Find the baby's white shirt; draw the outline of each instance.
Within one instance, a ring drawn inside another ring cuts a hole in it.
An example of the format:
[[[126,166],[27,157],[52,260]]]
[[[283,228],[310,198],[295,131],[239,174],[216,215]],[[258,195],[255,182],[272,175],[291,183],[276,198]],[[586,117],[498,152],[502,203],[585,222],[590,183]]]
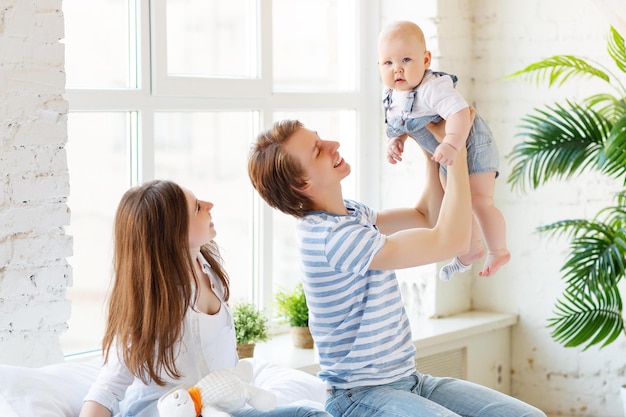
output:
[[[458,112],[463,109],[468,107],[466,100],[455,88],[451,77],[446,75],[438,75],[431,72],[427,72],[422,81],[416,90],[416,100],[410,113],[407,118],[415,118],[419,117],[439,115],[445,120],[451,115]],[[409,91],[402,91],[392,90],[391,95],[391,105],[387,114],[388,119],[400,117],[405,108]],[[383,92],[383,98],[386,94],[387,88]]]

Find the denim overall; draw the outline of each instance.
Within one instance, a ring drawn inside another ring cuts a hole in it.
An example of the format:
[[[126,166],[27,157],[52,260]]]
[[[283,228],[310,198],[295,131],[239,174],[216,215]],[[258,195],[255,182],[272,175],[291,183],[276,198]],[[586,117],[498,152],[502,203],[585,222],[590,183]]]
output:
[[[413,118],[409,118],[415,102],[419,87],[418,86],[408,93],[405,107],[400,116],[388,120],[388,111],[391,106],[392,89],[386,89],[383,104],[385,112],[386,133],[389,138],[397,137],[407,133],[425,150],[432,155],[439,143],[436,139],[425,127],[429,122],[440,123],[443,119],[437,114]],[[498,174],[499,154],[491,130],[483,118],[477,112],[466,143],[469,175],[487,172],[495,172],[496,178]],[[439,76],[450,76],[455,86],[458,78],[454,75],[443,72],[432,72]],[[445,176],[447,172],[446,166],[440,165],[440,173]]]

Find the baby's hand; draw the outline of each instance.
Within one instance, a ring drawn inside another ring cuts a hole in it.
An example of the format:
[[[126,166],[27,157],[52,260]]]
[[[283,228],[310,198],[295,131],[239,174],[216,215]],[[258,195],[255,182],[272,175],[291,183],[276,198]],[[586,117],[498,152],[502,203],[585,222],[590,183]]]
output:
[[[458,151],[451,145],[444,142],[439,144],[435,150],[431,159],[436,162],[442,165],[452,165],[456,158]]]
[[[387,155],[387,159],[389,163],[394,164],[398,162],[402,161],[402,154],[404,150],[404,140],[400,137],[396,137],[388,140]]]

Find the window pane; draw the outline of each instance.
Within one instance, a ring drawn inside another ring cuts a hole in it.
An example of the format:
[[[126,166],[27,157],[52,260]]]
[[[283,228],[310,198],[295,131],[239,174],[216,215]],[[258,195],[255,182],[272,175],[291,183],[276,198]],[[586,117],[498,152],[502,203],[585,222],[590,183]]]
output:
[[[251,224],[252,202],[252,189],[247,173],[247,158],[256,125],[254,112],[204,112],[172,113],[160,112],[155,114],[155,178],[170,179],[189,189],[200,199],[214,203],[212,215],[217,233],[216,241],[220,247],[231,282],[233,300],[238,299],[248,299],[251,293],[252,267],[252,232]]]
[[[340,143],[339,154],[351,165],[352,173],[342,181],[343,192],[345,198],[355,198],[356,192],[355,170],[356,152],[356,112],[346,111],[289,112],[276,112],[273,120],[290,119],[297,119],[304,123],[305,127],[318,132],[321,139],[337,141]],[[274,273],[273,277],[274,292],[283,289],[292,289],[301,279],[299,260],[299,256],[295,239],[295,219],[291,216],[282,213],[277,210],[273,210],[272,240],[273,244],[273,263]]]
[[[356,68],[357,57],[358,9],[355,0],[273,0],[273,44],[274,90],[279,91],[355,91],[358,79]]]
[[[67,88],[135,88],[137,84],[136,78],[134,69],[136,60],[136,42],[130,40],[135,39],[136,27],[133,13],[130,13],[129,1],[134,6],[134,0],[63,0],[63,8],[65,27],[65,64],[67,76]],[[128,60],[132,55],[133,63]]]
[[[387,163],[386,158],[382,164],[381,181],[381,195],[382,209],[398,207],[414,207],[425,186],[425,178],[426,162],[422,152],[414,140],[406,140],[402,163],[394,165]],[[410,318],[423,316],[430,317],[434,312],[435,282],[438,272],[436,263],[423,266],[396,270],[397,275],[406,309]],[[381,139],[378,149],[381,159],[386,155],[386,141]]]
[[[253,78],[258,77],[257,14],[257,0],[208,1],[204,0],[167,0],[167,73],[171,75],[182,75],[202,77]]]
[[[71,210],[71,221],[66,230],[73,238],[73,255],[68,260],[73,270],[73,284],[68,290],[68,296],[72,303],[72,312],[68,331],[61,336],[61,343],[65,354],[99,347],[104,330],[104,302],[112,274],[112,249],[113,221],[118,202],[129,186],[129,138],[128,113],[69,113],[67,153],[70,176],[70,193],[67,204]]]

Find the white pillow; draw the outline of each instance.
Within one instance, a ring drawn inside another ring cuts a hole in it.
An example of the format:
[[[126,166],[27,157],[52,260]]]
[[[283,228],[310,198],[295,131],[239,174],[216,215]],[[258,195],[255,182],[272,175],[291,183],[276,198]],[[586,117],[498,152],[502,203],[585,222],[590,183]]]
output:
[[[254,358],[244,359],[252,362],[254,371],[253,378],[254,376],[253,384],[258,387],[274,392],[278,398],[278,405],[298,404],[311,406],[323,410],[326,396],[326,384],[317,377],[303,371],[291,368],[280,366],[268,361]]]
[[[0,417],[75,417],[79,414],[84,397],[99,373],[101,359],[82,362],[67,362],[36,368],[31,368],[19,366],[0,365]]]

